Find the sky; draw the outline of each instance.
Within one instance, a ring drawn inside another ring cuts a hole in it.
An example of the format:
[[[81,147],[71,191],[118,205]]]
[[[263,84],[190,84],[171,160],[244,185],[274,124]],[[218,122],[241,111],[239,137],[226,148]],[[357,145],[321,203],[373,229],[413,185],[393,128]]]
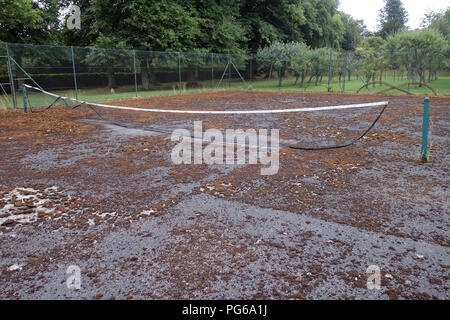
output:
[[[378,28],[378,15],[380,10],[384,5],[384,0],[340,0],[340,5],[339,10],[349,14],[359,20],[364,20],[365,24],[370,31],[376,31]],[[450,5],[450,0],[402,0],[404,6],[408,14],[408,21],[407,26],[413,29],[419,28],[425,13],[430,9],[434,11],[445,9]]]

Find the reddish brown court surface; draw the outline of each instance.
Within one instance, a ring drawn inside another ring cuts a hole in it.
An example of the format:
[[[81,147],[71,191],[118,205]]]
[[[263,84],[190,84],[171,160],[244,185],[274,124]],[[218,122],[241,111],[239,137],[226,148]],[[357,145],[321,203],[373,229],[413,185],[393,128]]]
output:
[[[330,146],[352,141],[368,128],[381,111],[381,107],[301,113],[218,116],[160,114],[96,108],[103,120],[86,107],[71,110],[58,106],[39,113],[0,111],[0,298],[5,299],[221,299],[449,299],[449,156],[450,98],[431,98],[430,162],[419,161],[424,97],[326,94],[244,91],[220,91],[111,102],[124,106],[167,109],[226,110],[270,109],[338,105],[388,100],[390,104],[375,127],[353,146],[336,150],[306,151],[290,149],[290,145],[307,147]],[[171,155],[178,142],[171,140],[171,131],[182,128],[193,131],[194,121],[202,121],[203,128],[230,129],[279,129],[280,149],[272,149],[272,156],[279,152],[279,165],[274,175],[261,175],[262,164],[174,164]],[[68,289],[70,265],[80,269],[80,289]],[[378,269],[381,287],[368,289],[367,280],[375,284]]]

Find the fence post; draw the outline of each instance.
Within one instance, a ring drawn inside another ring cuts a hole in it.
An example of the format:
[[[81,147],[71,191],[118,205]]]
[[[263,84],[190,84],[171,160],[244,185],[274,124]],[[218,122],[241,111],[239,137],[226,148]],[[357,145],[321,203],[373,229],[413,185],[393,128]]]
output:
[[[329,50],[330,54],[329,66],[328,79],[328,92],[331,92],[331,85],[332,69],[332,53],[331,49]]]
[[[137,78],[136,61],[136,53],[134,49],[133,52],[133,59],[134,75],[135,91],[135,96],[138,97],[138,93]]]
[[[424,162],[428,161],[428,155],[429,157],[428,150],[428,140],[429,122],[430,104],[430,100],[427,96],[424,100],[424,111],[423,115],[422,136],[422,144],[421,153],[422,159]]]
[[[343,83],[342,92],[345,93],[346,78],[347,74],[347,62],[348,56],[346,51],[345,55],[344,64],[343,79]]]
[[[250,58],[251,56],[250,61],[250,82],[252,82],[253,65],[253,56],[254,55],[250,54]]]
[[[232,64],[232,58],[230,54],[228,54],[229,60],[230,65],[229,63],[228,76],[228,88],[231,89],[231,85],[232,73],[231,74],[232,70],[231,68]]]
[[[27,113],[27,95],[26,88],[27,87],[23,86],[23,93],[22,91],[23,97],[23,105],[24,113]]]
[[[211,88],[214,88],[214,53],[211,53],[211,78],[212,76],[211,84]]]
[[[76,70],[75,66],[74,51],[73,46],[71,46],[72,65],[73,69],[74,82],[75,90],[75,96],[78,101],[78,90],[77,83]]]
[[[182,53],[178,52],[178,68],[179,84],[179,90],[181,94],[182,90],[182,86],[181,88],[182,83],[181,70],[181,54]]]
[[[11,89],[11,93],[13,100],[13,107],[16,108],[17,108],[16,92],[15,91],[14,81],[11,64],[11,58],[10,54],[9,47],[8,43],[5,43],[7,54],[7,63],[8,75]]]

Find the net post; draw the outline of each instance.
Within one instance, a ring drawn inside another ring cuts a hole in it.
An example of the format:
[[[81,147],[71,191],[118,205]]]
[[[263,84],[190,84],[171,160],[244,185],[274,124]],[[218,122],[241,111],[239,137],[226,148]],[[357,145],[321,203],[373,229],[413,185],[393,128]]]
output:
[[[24,113],[27,113],[27,95],[26,86],[23,86],[22,90],[23,100],[23,105]]]
[[[73,46],[71,46],[71,50],[72,64],[74,80],[75,93],[75,97],[78,101],[78,90],[77,83],[76,70],[75,66],[74,51]]]
[[[135,90],[135,94],[136,98],[138,97],[138,93],[137,78],[136,61],[136,52],[137,51],[133,50],[133,59],[134,75]]]
[[[427,96],[424,100],[424,111],[423,115],[422,134],[422,142],[421,153],[422,161],[427,162],[429,154],[428,153],[428,142],[429,122],[430,104],[430,100]]]
[[[5,43],[7,54],[7,64],[8,74],[11,90],[11,92],[13,100],[13,107],[16,108],[17,108],[16,92],[15,91],[14,80],[12,70],[11,56],[10,55],[9,47],[8,43]]]

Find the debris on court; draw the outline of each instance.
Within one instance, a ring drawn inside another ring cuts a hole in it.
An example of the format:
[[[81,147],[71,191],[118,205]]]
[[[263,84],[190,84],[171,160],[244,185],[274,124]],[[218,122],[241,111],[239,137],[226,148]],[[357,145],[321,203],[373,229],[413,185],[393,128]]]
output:
[[[60,216],[67,215],[67,213],[77,205],[77,200],[68,195],[59,192],[57,187],[36,186],[34,187],[17,187],[12,189],[2,188],[0,191],[0,226],[11,226],[17,223],[31,223],[35,222],[39,219],[53,218],[54,219]]]
[[[83,278],[83,289],[74,298],[89,298],[97,294],[100,287],[116,298],[135,297],[145,299],[215,299],[223,297],[234,299],[298,299],[433,298],[448,299],[448,214],[445,210],[448,190],[448,124],[450,120],[448,97],[435,98],[432,161],[422,164],[417,162],[422,111],[418,99],[390,96],[382,96],[391,102],[384,115],[365,139],[348,148],[328,151],[301,151],[281,147],[278,174],[261,177],[259,165],[175,165],[170,156],[174,144],[168,133],[153,134],[105,124],[90,110],[71,111],[58,106],[40,114],[11,111],[0,114],[0,237],[5,258],[0,270],[5,288],[0,294],[0,298],[35,298],[47,295],[63,298],[67,291],[52,291],[53,287],[40,285],[54,281],[59,274],[65,280],[65,270],[56,268],[73,262],[99,276]],[[263,117],[208,117],[203,123],[204,129],[251,128],[279,128],[281,141],[309,146],[340,144],[357,136],[373,121],[373,110],[352,117],[352,112],[343,114],[286,115]],[[117,101],[112,104],[141,108],[192,109],[227,109],[234,101],[233,108],[273,109],[286,107],[282,101],[289,101],[289,106],[312,106],[379,101],[380,96],[245,91],[231,90]],[[116,114],[139,126],[152,126],[166,130],[183,127],[192,130],[193,116],[141,115],[131,112]],[[366,269],[376,263],[381,269],[381,291],[368,291]]]
[[[22,270],[25,265],[24,263],[18,264],[16,263],[12,265],[7,268],[7,270],[12,272],[13,271],[18,271]]]

